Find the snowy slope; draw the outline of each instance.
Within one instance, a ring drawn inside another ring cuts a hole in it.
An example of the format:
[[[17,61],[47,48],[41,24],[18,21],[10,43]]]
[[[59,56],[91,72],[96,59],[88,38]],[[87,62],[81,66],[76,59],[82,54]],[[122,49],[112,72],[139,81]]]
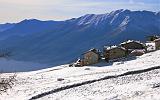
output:
[[[79,67],[68,67],[68,65],[64,65],[42,70],[30,72],[17,73],[17,81],[13,88],[8,91],[7,94],[3,94],[0,96],[0,100],[26,100],[31,99],[29,100],[35,99],[46,100],[76,100],[91,100],[130,100],[128,99],[135,100],[159,100],[160,98],[159,92],[160,86],[160,51],[155,51],[136,58],[136,59],[132,58],[125,60],[117,62],[107,64],[106,62],[102,62],[98,64],[93,66]],[[59,78],[65,79],[61,81],[56,80]],[[7,75],[9,74],[4,74]]]

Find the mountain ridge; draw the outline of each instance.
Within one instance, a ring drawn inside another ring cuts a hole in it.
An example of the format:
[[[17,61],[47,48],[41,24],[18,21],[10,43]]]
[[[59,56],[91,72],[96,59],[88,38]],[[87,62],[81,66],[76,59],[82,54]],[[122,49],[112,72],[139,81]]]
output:
[[[11,28],[14,27],[15,23],[6,23],[4,24],[0,24],[0,32],[2,32]]]
[[[102,49],[104,45],[112,45],[117,44],[128,39],[134,39],[138,40],[145,41],[145,37],[149,35],[160,35],[160,18],[159,13],[147,11],[136,11],[124,10],[120,10],[112,11],[111,13],[103,14],[89,14],[82,16],[78,18],[73,18],[68,20],[62,21],[40,21],[35,19],[31,20],[25,20],[21,22],[17,25],[10,29],[4,32],[0,32],[0,37],[5,39],[1,39],[0,44],[0,48],[11,48],[11,50],[15,56],[12,57],[12,59],[26,61],[30,61],[44,63],[54,65],[58,65],[67,63],[71,62],[81,55],[85,51],[93,47]]]

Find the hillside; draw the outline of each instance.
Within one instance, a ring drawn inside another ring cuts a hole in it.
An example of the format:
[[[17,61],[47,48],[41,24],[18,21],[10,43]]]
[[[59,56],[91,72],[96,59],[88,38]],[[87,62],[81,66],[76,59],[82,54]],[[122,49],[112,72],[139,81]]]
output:
[[[0,32],[6,31],[7,30],[13,27],[14,27],[15,24],[14,23],[10,24],[12,23],[7,23],[5,24],[0,24]]]
[[[68,67],[68,65],[63,65],[47,69],[36,71],[29,72],[17,73],[17,81],[13,88],[8,91],[7,94],[3,94],[0,97],[1,100],[15,100],[19,99],[24,100],[33,99],[46,100],[74,100],[75,98],[78,100],[135,100],[159,100],[160,96],[159,94],[160,84],[159,80],[160,76],[160,51],[156,51],[154,52],[148,53],[136,58],[130,58],[125,60],[112,63],[108,63],[104,62],[91,66],[79,67]],[[5,75],[12,74],[10,73],[4,74]]]
[[[0,33],[0,48],[8,49],[12,51],[13,55],[11,59],[20,61],[24,61],[37,63],[41,63],[45,64],[49,66],[54,66],[69,63],[73,61],[87,50],[94,47],[102,49],[103,45],[110,45],[117,44],[125,40],[130,39],[134,39],[144,41],[146,36],[154,34],[160,35],[160,18],[159,13],[147,11],[133,11],[120,9],[122,10],[119,10],[104,14],[88,14],[80,17],[67,20],[63,21],[41,21],[34,19],[29,20],[25,20],[17,24],[13,27]],[[35,70],[34,68],[33,66],[33,70]]]

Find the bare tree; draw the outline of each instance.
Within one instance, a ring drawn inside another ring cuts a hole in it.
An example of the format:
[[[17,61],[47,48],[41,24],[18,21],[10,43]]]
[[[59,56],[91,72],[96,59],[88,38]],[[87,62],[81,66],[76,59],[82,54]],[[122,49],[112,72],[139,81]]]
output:
[[[1,72],[0,73],[0,94],[4,93],[2,92],[7,92],[7,91],[10,87],[11,89],[13,85],[16,80],[16,74],[9,76],[7,74],[7,76]],[[4,49],[1,49],[0,52],[0,58],[7,58],[11,56],[11,52]]]
[[[16,81],[15,77],[16,79],[16,74],[13,75],[8,77],[6,77],[2,76],[4,75],[0,76],[0,94],[4,93],[2,92],[7,92],[7,91],[10,87],[11,89],[14,84],[15,80]]]

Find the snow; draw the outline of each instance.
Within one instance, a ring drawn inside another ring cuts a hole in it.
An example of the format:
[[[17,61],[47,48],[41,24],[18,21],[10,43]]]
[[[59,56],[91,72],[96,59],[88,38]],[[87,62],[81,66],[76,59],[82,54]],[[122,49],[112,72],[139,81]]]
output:
[[[113,18],[110,22],[111,25],[116,19],[117,17],[118,19],[119,13],[118,13],[116,14],[115,14]]]
[[[124,9],[118,9],[120,10],[113,11],[109,14],[112,15],[118,14],[125,11]]]
[[[139,41],[132,40],[128,40],[120,44],[123,45],[121,44],[125,44],[129,43],[134,42],[142,44],[144,44]]]
[[[126,17],[119,26],[120,27],[122,27],[128,24],[130,20],[128,19],[131,17],[127,16]]]
[[[90,25],[94,24],[92,25],[97,26],[105,21],[109,16],[108,15],[110,14],[107,13],[105,14],[96,14],[98,15],[92,14],[88,14],[81,17],[80,18],[80,19],[77,24],[78,25]]]
[[[92,25],[96,26],[100,24],[105,22],[103,21],[106,21],[107,18],[112,17],[113,17],[111,21],[110,20],[110,24],[114,24],[113,23],[119,15],[121,13],[125,11],[124,9],[119,9],[121,10],[117,10],[110,13],[102,14],[88,14],[81,17],[80,18],[80,19],[77,24],[78,25],[87,25],[94,24]],[[129,16],[126,16],[126,17],[123,22],[122,22],[120,26],[122,26],[126,25],[129,21]]]
[[[147,51],[152,51],[156,50],[155,43],[156,42],[148,42],[145,44],[147,47]]]
[[[159,79],[160,77],[160,69],[157,69],[142,73],[132,75],[122,76],[120,77],[101,80],[98,79],[103,78],[107,76],[111,76],[120,75],[129,71],[141,70],[157,66],[160,66],[160,51],[154,51],[156,52],[151,52],[135,58],[126,59],[112,63],[112,62],[108,63],[104,62],[99,63],[92,66],[78,67],[68,67],[68,65],[63,65],[51,68],[41,70],[37,71],[27,72],[21,72],[17,73],[17,80],[13,88],[8,90],[7,94],[3,93],[0,97],[0,100],[27,100],[37,95],[63,87],[68,87],[73,85],[82,83],[88,81],[95,80],[100,80],[97,81],[78,86],[72,87],[68,89],[60,90],[38,98],[40,100],[77,100],[133,100],[158,100],[160,97],[159,92],[159,87],[153,89],[153,86],[160,83]],[[56,80],[61,78],[65,80]]]
[[[120,48],[124,50],[126,49],[123,47],[118,46],[114,45],[112,46],[105,46],[103,47],[107,50],[109,50],[117,48]]]
[[[113,49],[119,47],[115,45],[112,46],[104,46],[104,48],[106,48],[108,50]]]

